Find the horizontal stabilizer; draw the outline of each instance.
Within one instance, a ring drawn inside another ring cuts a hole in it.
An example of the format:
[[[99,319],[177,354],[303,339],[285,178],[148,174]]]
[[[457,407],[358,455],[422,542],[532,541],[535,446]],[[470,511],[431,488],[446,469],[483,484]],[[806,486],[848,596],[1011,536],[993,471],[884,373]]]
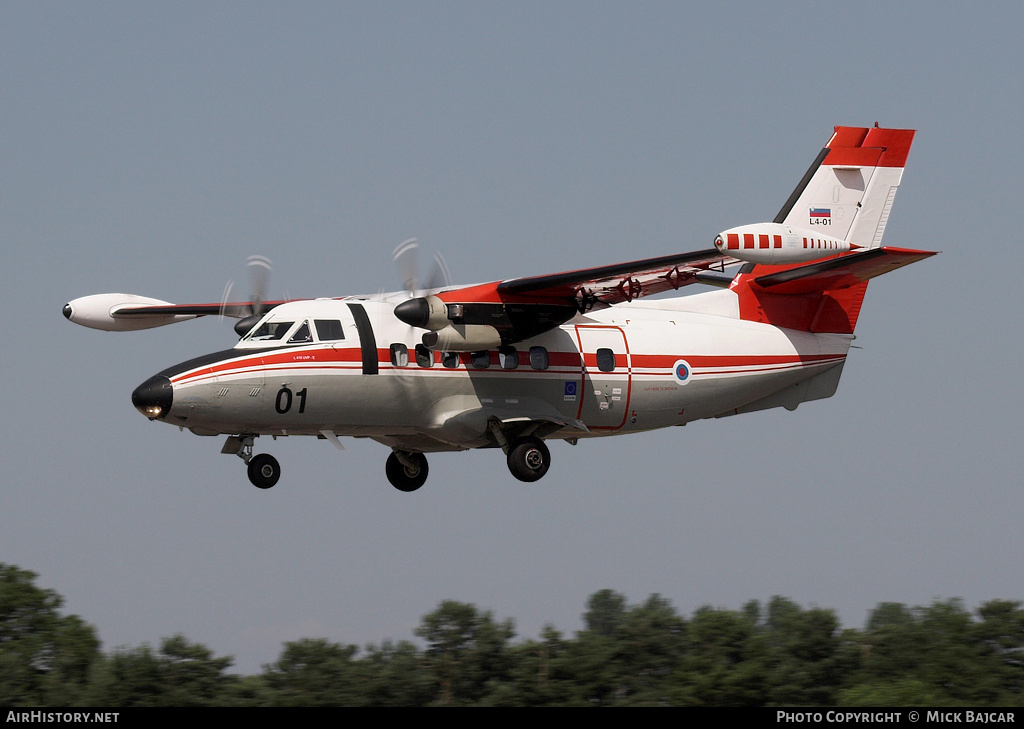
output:
[[[937,252],[883,247],[859,252],[759,276],[753,279],[753,284],[777,294],[803,294],[838,290],[850,287],[899,268],[935,255]]]

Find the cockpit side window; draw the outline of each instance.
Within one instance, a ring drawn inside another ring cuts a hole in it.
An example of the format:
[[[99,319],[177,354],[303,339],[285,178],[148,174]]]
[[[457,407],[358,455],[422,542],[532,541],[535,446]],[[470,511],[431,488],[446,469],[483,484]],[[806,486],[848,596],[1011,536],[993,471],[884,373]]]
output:
[[[304,321],[288,341],[288,343],[308,343],[313,341],[308,321]]]
[[[326,341],[343,340],[345,337],[341,321],[337,320],[314,320],[317,336],[321,342]]]

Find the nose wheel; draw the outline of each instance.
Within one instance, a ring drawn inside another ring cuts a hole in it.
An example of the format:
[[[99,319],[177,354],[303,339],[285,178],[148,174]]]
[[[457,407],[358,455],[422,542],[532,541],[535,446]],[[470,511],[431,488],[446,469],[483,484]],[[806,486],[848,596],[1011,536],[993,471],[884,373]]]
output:
[[[258,488],[263,489],[268,489],[274,486],[279,480],[281,473],[281,469],[279,463],[276,458],[268,454],[258,454],[250,459],[248,466],[248,477],[252,484]]]

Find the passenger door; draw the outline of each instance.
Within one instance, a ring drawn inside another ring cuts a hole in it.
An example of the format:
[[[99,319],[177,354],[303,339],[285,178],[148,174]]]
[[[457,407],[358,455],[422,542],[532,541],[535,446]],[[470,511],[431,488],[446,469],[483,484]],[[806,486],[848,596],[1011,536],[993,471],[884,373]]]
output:
[[[580,402],[578,418],[592,429],[617,430],[625,424],[628,416],[631,385],[631,369],[628,346],[625,334],[621,328],[613,326],[575,326],[581,359]]]

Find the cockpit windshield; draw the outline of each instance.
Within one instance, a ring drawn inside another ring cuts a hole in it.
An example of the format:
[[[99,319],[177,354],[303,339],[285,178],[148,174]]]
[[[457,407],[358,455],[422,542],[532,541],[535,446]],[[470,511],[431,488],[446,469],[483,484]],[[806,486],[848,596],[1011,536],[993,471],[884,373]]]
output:
[[[236,346],[245,349],[256,349],[286,346],[315,346],[319,344],[337,347],[337,342],[343,342],[346,338],[345,327],[351,323],[347,318],[348,309],[331,300],[311,300],[284,304],[269,312],[244,335]]]
[[[246,336],[243,341],[276,341],[281,339],[288,333],[294,322],[265,321]]]

